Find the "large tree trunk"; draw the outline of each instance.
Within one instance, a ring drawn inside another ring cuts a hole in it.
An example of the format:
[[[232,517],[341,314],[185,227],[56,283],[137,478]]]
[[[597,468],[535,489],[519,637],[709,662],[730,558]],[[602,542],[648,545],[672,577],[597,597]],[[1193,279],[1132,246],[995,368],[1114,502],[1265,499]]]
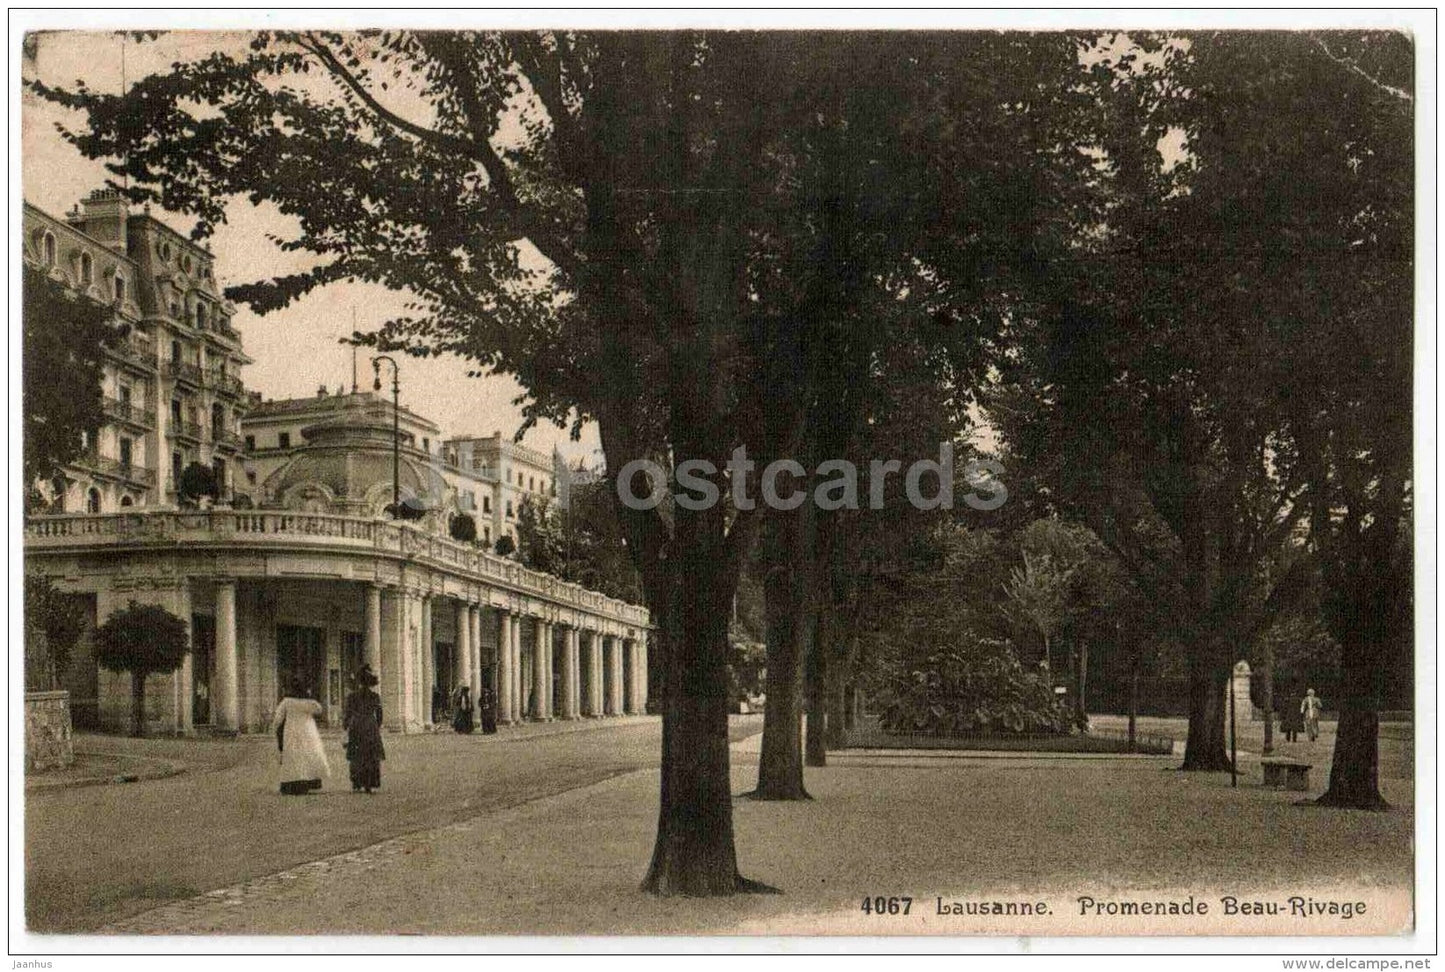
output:
[[[145,733],[145,684],[146,676],[144,672],[134,671],[130,674],[132,678],[132,702],[133,736],[138,737],[143,737]]]
[[[828,697],[827,729],[826,744],[828,748],[841,748],[847,720],[847,686],[836,669],[827,693]]]
[[[1368,645],[1352,639],[1341,644],[1342,666],[1340,710],[1328,788],[1317,802],[1322,805],[1369,810],[1383,810],[1389,808],[1379,789],[1378,735],[1381,676],[1377,653]]]
[[[1196,650],[1189,664],[1189,721],[1184,762],[1181,769],[1188,771],[1227,772],[1231,767],[1226,748],[1224,700],[1229,676],[1228,666],[1220,661],[1214,650]]]
[[[809,655],[815,631],[816,601],[814,586],[814,512],[811,502],[805,502],[796,512],[773,515],[765,525],[764,551],[768,572],[763,586],[767,633],[767,668],[765,717],[757,786],[751,796],[767,800],[809,800],[803,777],[802,714],[804,666]]]
[[[767,667],[765,716],[757,788],[750,794],[757,799],[776,800],[808,800],[803,780],[802,733],[803,665],[807,650],[807,632],[812,626],[799,615],[795,588],[800,580],[792,569],[785,567],[773,570],[765,584],[765,611],[767,618]]]
[[[657,895],[713,896],[774,889],[743,879],[738,870],[733,829],[728,724],[727,632],[729,607],[736,578],[716,558],[714,544],[690,542],[682,523],[692,517],[679,516],[679,542],[672,546],[673,558],[668,567],[678,573],[666,605],[654,609],[664,689],[662,762],[658,826],[653,856],[641,889]]]
[[[827,690],[828,664],[827,656],[831,648],[828,628],[817,612],[814,616],[814,632],[809,658],[812,663],[809,670],[807,683],[808,699],[805,744],[805,765],[820,767],[827,765],[827,747],[826,740],[829,696]]]

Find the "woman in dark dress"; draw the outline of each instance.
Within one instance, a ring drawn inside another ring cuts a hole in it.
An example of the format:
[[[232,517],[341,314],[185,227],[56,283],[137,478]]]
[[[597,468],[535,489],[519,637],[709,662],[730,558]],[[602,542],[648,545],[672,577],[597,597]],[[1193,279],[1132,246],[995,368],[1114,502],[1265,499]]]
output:
[[[482,685],[479,712],[482,729],[485,734],[493,734],[497,732],[497,728],[495,704],[495,696],[489,685]]]
[[[471,734],[474,729],[474,718],[469,686],[459,686],[457,691],[453,717],[453,727],[456,732],[462,734]]]
[[[379,681],[368,665],[363,665],[356,678],[357,688],[347,697],[344,708],[344,723],[347,733],[346,753],[350,769],[350,775],[353,791],[362,790],[369,794],[381,785],[380,764],[385,757],[380,728],[383,717],[382,702],[374,687]]]

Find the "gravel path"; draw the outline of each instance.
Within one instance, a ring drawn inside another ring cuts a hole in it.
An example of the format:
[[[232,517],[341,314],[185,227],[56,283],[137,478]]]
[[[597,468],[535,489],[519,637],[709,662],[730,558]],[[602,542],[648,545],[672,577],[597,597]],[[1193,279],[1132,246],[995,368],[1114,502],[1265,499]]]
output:
[[[785,894],[713,900],[655,899],[638,892],[655,828],[657,774],[647,768],[336,855],[114,922],[104,930],[120,933],[533,935],[704,934],[900,934],[1223,933],[1347,934],[1398,930],[1409,924],[1412,814],[1407,804],[1382,815],[1299,806],[1298,795],[1247,785],[1231,790],[1227,775],[1175,772],[1176,759],[909,759],[861,753],[834,756],[828,768],[807,771],[811,803],[734,802],[740,864],[746,876],[783,888]],[[1278,920],[1221,919],[1219,897],[1226,894],[1270,897],[1347,895],[1371,904],[1367,916]],[[1114,918],[1086,921],[1073,912],[1084,894],[1100,898],[1194,896],[1214,902],[1213,917],[1157,927]],[[935,901],[947,898],[1047,901],[1050,914],[1023,919],[938,916]],[[743,793],[755,784],[757,736],[735,746],[733,792]],[[911,914],[881,917],[860,912],[861,899],[877,895],[912,897]]]

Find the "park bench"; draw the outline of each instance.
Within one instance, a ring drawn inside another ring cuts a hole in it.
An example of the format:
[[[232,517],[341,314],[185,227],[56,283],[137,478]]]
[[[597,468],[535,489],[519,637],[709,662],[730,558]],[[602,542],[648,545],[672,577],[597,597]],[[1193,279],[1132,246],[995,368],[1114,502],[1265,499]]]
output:
[[[1278,758],[1266,758],[1261,760],[1263,771],[1264,785],[1270,787],[1283,787],[1290,790],[1305,791],[1309,789],[1309,773],[1312,764],[1290,759]]]

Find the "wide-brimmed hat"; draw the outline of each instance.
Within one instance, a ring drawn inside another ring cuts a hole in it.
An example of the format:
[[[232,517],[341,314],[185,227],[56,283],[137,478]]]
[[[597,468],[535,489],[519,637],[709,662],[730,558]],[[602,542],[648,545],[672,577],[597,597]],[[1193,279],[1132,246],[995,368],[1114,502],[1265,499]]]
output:
[[[370,687],[377,685],[379,680],[368,665],[363,664],[357,674],[356,679],[359,684]]]

